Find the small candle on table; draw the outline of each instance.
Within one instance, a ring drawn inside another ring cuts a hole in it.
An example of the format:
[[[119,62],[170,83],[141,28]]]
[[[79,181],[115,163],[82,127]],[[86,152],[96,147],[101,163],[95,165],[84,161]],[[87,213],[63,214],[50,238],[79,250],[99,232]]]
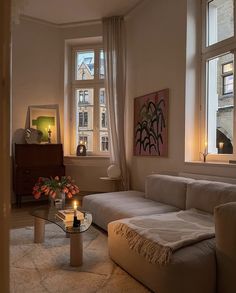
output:
[[[77,214],[77,203],[78,202],[74,201],[74,215],[76,218]]]

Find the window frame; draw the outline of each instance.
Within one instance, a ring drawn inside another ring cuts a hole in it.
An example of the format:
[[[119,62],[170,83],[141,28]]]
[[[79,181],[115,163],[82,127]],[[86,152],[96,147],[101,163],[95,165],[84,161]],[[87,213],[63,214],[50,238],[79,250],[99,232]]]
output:
[[[207,9],[208,3],[213,0],[202,0],[202,13],[201,17],[202,29],[202,36],[200,53],[201,65],[200,94],[201,98],[200,101],[200,111],[201,115],[200,122],[200,152],[204,152],[206,148],[206,142],[208,142],[208,127],[207,123],[208,119],[208,100],[207,95],[208,87],[208,83],[207,76],[208,78],[207,63],[208,61],[215,58],[228,53],[232,53],[234,56],[234,68],[233,66],[234,82],[234,120],[233,125],[236,125],[236,85],[235,86],[236,76],[236,0],[234,0],[234,36],[231,37],[208,46],[207,45],[208,22],[207,17]],[[233,138],[234,154],[208,154],[208,161],[219,161],[223,162],[228,161],[236,158],[236,126],[235,126],[233,130]]]
[[[81,135],[79,135],[78,130],[78,125],[76,125],[76,113],[75,109],[77,109],[76,96],[76,91],[81,89],[85,90],[87,88],[93,88],[93,137],[93,151],[87,151],[87,156],[104,156],[109,157],[111,152],[100,151],[100,131],[107,131],[100,128],[100,103],[99,98],[100,89],[105,87],[105,79],[100,79],[100,66],[99,68],[100,60],[100,51],[104,49],[102,43],[97,44],[74,46],[71,47],[71,100],[70,105],[71,133],[71,137],[70,152],[72,156],[76,154],[77,141]],[[94,57],[94,79],[80,80],[76,80],[76,66],[77,64],[76,59],[76,55],[78,51],[89,51],[93,50],[95,54]]]

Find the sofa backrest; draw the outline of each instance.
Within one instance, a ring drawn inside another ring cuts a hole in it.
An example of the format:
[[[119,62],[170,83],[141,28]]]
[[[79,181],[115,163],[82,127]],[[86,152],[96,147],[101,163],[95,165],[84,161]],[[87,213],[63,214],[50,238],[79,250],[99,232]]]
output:
[[[154,174],[146,177],[145,186],[145,197],[165,204],[172,205],[180,209],[185,209],[186,205],[186,197],[187,183],[193,182],[194,179],[176,176]]]
[[[236,202],[236,185],[225,183],[208,181],[204,180],[196,180],[188,184],[187,188],[186,205],[186,209],[194,208],[207,212],[214,214],[214,208],[219,205],[230,202]]]

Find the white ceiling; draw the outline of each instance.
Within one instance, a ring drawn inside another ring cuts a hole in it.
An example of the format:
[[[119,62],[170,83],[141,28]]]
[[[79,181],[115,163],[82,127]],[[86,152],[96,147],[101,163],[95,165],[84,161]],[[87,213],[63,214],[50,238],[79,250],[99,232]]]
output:
[[[25,2],[24,8],[21,10],[22,14],[28,16],[42,20],[58,24],[63,24],[77,22],[85,22],[90,21],[99,20],[103,17],[118,15],[125,15],[131,11],[135,6],[139,4],[142,0],[24,0]]]

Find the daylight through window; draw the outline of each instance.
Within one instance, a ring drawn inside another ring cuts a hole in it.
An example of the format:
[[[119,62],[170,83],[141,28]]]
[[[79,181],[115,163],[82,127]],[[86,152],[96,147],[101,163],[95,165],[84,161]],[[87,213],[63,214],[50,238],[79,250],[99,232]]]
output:
[[[104,83],[104,54],[102,48],[97,46],[93,46],[88,48],[73,48],[73,73],[72,90],[74,98],[74,103],[72,103],[72,110],[74,113],[74,128],[76,140],[74,148],[72,152],[75,153],[75,147],[80,143],[86,144],[88,154],[97,154],[108,153],[109,149],[107,114]]]
[[[207,142],[208,148],[208,152],[212,154],[233,154],[234,150],[234,142],[235,138],[234,131],[235,118],[234,103],[235,98],[234,93],[234,69],[235,65],[234,58],[234,52],[236,48],[236,43],[234,35],[234,0],[213,0],[204,2],[205,7],[205,19],[202,20],[205,28],[205,44],[203,44],[202,51],[203,69],[205,73],[205,76],[203,84],[206,87],[202,90],[205,94],[205,117],[206,121],[205,136],[205,142]]]

